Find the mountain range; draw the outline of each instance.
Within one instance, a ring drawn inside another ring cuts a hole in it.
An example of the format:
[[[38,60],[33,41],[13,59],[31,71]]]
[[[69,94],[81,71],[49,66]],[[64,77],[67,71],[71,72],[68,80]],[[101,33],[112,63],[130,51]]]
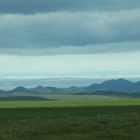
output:
[[[77,87],[73,86],[68,88],[64,88],[50,87],[38,86],[34,88],[27,88],[20,86],[19,86],[12,90],[0,90],[0,92],[1,94],[6,93],[10,94],[19,93],[34,93],[38,94],[56,93],[63,93],[80,94],[92,94],[92,93],[96,94],[103,93],[101,94],[118,93],[136,93],[140,92],[140,81],[135,83],[124,79],[118,79],[116,80],[109,80],[105,81],[100,84],[92,84],[86,87]]]

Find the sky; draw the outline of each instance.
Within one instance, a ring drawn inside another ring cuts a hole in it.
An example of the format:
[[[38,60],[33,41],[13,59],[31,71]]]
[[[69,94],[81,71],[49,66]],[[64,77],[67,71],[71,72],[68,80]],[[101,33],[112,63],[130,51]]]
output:
[[[140,67],[139,63],[140,57],[140,0],[0,0],[0,77],[42,77],[46,78],[49,77],[76,77],[99,78],[117,78],[136,77],[140,77]]]

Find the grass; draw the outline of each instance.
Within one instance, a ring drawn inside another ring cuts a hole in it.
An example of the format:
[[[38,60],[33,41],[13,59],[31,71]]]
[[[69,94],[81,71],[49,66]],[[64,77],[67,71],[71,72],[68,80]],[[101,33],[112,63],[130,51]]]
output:
[[[56,101],[0,101],[0,108],[36,108],[53,107],[77,107],[94,106],[121,106],[119,105],[123,106],[140,105],[140,99],[97,99],[99,100],[95,99],[97,100],[77,100],[71,101],[73,100]]]
[[[105,99],[99,100],[91,100],[85,101],[81,100],[77,101],[20,101],[0,101],[0,140],[44,140],[48,139],[49,140],[110,140],[139,140],[140,138],[139,129],[140,131],[140,99],[111,99],[113,100]]]
[[[25,108],[19,109],[0,109],[0,140],[32,140],[32,139],[36,140],[40,139],[41,140],[45,140],[47,139],[52,140],[71,140],[69,139],[78,140],[88,140],[92,139],[97,140],[120,140],[124,139],[129,140],[136,139],[134,140],[139,140],[140,136],[139,132],[140,126],[140,107],[138,106],[97,106],[93,107],[78,107],[44,108],[29,108],[23,109]]]
[[[125,116],[120,118],[119,116],[110,117],[106,117],[104,116],[99,118],[95,117],[85,117],[63,118],[39,120],[17,120],[12,121],[10,120],[6,122],[3,121],[0,126],[0,139],[3,140],[32,140],[32,139],[36,140],[40,139],[41,140],[47,140],[45,139],[54,140],[85,140],[135,140],[139,140],[140,136],[139,132],[140,126],[140,120],[139,116],[135,115],[136,116],[130,116],[129,118]]]

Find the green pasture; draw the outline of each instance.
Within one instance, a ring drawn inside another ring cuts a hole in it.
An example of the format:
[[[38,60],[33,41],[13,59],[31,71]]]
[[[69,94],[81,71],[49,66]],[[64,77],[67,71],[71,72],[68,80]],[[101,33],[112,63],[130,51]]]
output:
[[[122,105],[114,106],[109,105],[105,106],[99,106],[95,106],[85,107],[59,107],[37,108],[14,108],[10,109],[2,108],[0,110],[0,140],[47,140],[45,139],[54,140],[111,140],[140,140],[140,135],[139,131],[140,129],[140,106],[133,105],[133,106],[129,105],[121,106]]]
[[[37,101],[32,100],[30,101],[23,100],[23,101],[18,100],[10,101],[12,100],[6,101],[0,101],[0,140],[48,140],[94,140],[140,140],[140,135],[139,131],[140,129],[140,99],[130,98],[97,98],[86,100],[82,99],[72,100],[65,99],[63,100],[55,100],[50,98],[50,96],[48,100],[46,95],[47,100]],[[53,95],[55,99],[56,95]]]
[[[140,105],[140,99],[100,99],[96,100],[73,100],[75,101],[71,100],[57,101],[0,101],[0,108],[37,108],[54,107],[77,107],[94,106],[131,106]]]

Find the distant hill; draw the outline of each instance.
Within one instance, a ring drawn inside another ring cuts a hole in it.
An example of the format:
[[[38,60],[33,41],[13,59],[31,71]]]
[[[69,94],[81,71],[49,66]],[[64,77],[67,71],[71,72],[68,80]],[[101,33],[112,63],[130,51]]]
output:
[[[114,94],[121,95],[125,93],[129,93],[127,94],[130,95],[132,93],[138,93],[134,95],[139,95],[140,91],[140,82],[134,82],[136,83],[123,79],[118,79],[116,80],[109,80],[105,81],[100,84],[91,84],[90,86],[84,87],[77,87],[73,86],[68,88],[62,88],[50,87],[38,86],[34,88],[27,88],[20,86],[15,88],[15,89],[8,91],[0,90],[0,94],[7,93],[11,94],[18,93],[26,94],[31,93],[40,94],[55,93],[59,93],[76,94],[100,94],[107,95],[105,94],[114,95]]]
[[[102,82],[104,83],[98,84],[93,84],[86,88],[88,92],[89,91],[109,91],[124,92],[139,92],[140,90],[140,83],[138,84],[139,83],[134,83],[124,79],[120,79],[116,80],[109,80]]]
[[[8,92],[13,93],[26,93],[30,92],[30,90],[24,87],[20,86],[18,87],[17,87],[14,89]]]
[[[28,92],[41,93],[49,93],[52,92],[50,93],[54,92],[52,93],[56,92],[60,92],[63,90],[60,88],[52,87],[48,87],[38,86],[37,87],[28,89],[30,91]]]

